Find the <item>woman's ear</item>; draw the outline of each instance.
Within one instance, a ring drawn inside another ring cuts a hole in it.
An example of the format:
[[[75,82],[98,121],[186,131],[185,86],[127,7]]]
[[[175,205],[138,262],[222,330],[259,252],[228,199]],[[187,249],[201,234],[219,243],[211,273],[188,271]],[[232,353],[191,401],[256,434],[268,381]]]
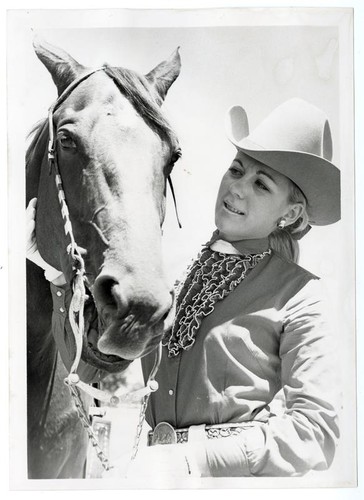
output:
[[[287,227],[288,226],[294,224],[301,216],[303,212],[304,208],[303,204],[299,203],[294,203],[296,204],[290,204],[289,208],[283,217],[285,219]]]

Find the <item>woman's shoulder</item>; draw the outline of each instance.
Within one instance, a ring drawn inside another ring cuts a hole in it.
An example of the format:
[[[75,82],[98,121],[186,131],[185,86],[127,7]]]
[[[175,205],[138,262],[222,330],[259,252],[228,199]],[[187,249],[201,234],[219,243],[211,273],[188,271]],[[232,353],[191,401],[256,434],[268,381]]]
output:
[[[276,265],[296,274],[299,275],[305,276],[311,279],[320,279],[320,277],[311,272],[298,264],[285,258],[273,250],[271,252],[271,259]]]
[[[272,250],[270,262],[267,268],[267,277],[269,282],[274,282],[275,289],[279,290],[278,295],[282,298],[289,304],[304,304],[313,302],[318,303],[322,303],[325,295],[324,288],[321,278],[299,265],[286,259]]]

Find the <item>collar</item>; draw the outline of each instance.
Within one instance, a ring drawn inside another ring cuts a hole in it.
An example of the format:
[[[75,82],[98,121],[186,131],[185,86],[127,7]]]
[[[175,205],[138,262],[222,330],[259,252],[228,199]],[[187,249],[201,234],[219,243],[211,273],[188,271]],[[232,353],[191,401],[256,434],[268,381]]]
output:
[[[224,240],[219,238],[219,232],[215,231],[212,236],[210,240],[204,245],[212,249],[212,250],[227,254],[239,254],[243,255],[257,253],[261,253],[269,249],[268,238],[255,239],[234,241],[235,242],[228,242]]]

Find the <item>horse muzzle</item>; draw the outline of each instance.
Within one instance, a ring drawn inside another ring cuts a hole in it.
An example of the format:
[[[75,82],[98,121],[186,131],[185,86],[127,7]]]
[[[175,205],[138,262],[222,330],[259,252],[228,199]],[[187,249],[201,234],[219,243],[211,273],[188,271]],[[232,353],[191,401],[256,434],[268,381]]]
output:
[[[167,324],[170,320],[174,293],[162,281],[154,279],[149,281],[147,286],[137,287],[135,279],[126,280],[122,283],[117,281],[112,275],[102,273],[96,280],[93,289],[94,297],[98,311],[102,332],[97,344],[98,349],[104,354],[118,356],[127,360],[132,360],[146,355],[156,347],[162,338]]]

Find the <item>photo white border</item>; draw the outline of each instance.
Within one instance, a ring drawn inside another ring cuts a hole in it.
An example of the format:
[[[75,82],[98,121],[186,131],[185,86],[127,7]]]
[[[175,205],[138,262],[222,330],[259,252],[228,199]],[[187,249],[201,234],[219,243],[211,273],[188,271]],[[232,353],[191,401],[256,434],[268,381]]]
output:
[[[357,230],[357,247],[362,249],[362,225],[358,223],[361,219],[360,214],[363,212],[360,188],[363,184],[363,175],[359,168],[363,156],[360,133],[363,130],[362,123],[363,118],[358,109],[363,109],[363,99],[362,95],[363,81],[362,66],[359,65],[358,52],[362,51],[363,43],[362,37],[363,15],[363,7],[357,2],[336,2],[333,6],[331,2],[315,2],[315,7],[355,7],[355,35],[356,65],[355,69],[356,91],[356,145],[356,159],[357,169],[356,173],[357,207],[357,215],[358,219]],[[152,9],[159,8],[170,8],[175,5],[176,8],[193,8],[191,9],[210,7],[248,7],[247,2],[190,2],[186,1],[182,2],[173,2],[152,2],[153,6]],[[360,498],[357,496],[352,496],[359,494],[360,488],[355,489],[331,490],[323,489],[316,492],[323,499],[327,493],[330,499],[340,498],[342,493],[342,498]],[[363,350],[360,334],[362,330],[362,319],[360,309],[360,304],[363,303],[363,293],[360,278],[357,283],[359,284],[357,300],[358,308],[357,312],[358,316],[358,327],[357,331],[358,347],[358,359],[361,359],[360,354]],[[131,7],[135,9],[151,8],[151,2],[141,2],[134,0],[134,2],[103,2],[102,8],[118,8]],[[24,9],[28,8],[35,9],[40,8],[50,10],[54,8],[45,4],[41,6],[42,2],[11,2],[11,5],[6,5],[6,9],[12,9],[17,8]],[[270,490],[269,495],[276,495],[283,499],[293,495],[297,498],[301,491],[279,490]],[[1,277],[3,286],[4,277],[9,269],[6,263],[6,252],[4,252],[2,246],[1,260],[2,270]],[[77,2],[62,2],[62,8],[84,8]],[[254,2],[254,8],[260,5],[263,7],[277,7],[277,3],[267,2]],[[358,374],[359,394],[362,394],[362,370],[359,363],[358,368]],[[363,265],[358,258],[357,263],[357,276],[362,277]],[[92,2],[87,2],[87,10],[94,8],[100,8],[99,2]],[[359,405],[358,422],[363,421],[362,417],[362,400],[359,400]],[[280,2],[278,7],[293,6],[294,2]],[[251,490],[244,489],[244,491],[237,492],[237,494],[252,494]],[[315,490],[310,489],[302,492],[304,494],[313,495]],[[362,433],[359,425],[359,430],[358,439],[362,445]],[[312,7],[308,2],[300,2],[299,7],[303,6]],[[3,159],[6,164],[6,145],[0,149],[5,152]],[[3,205],[6,198],[6,191],[1,196]],[[359,467],[361,463],[361,446],[359,452]],[[3,207],[2,214],[7,213],[7,207]],[[6,95],[6,88],[2,88],[3,92],[2,96]],[[1,147],[3,144],[5,132],[2,136]],[[98,493],[87,491],[88,497],[92,493]],[[118,494],[126,494],[126,492],[119,491]],[[232,494],[232,490],[228,489],[228,494]],[[6,361],[2,365],[3,368],[7,365]],[[173,494],[180,494],[183,492],[173,492]],[[4,192],[4,182],[2,182],[2,188]],[[2,304],[4,305],[6,301],[6,296]],[[150,11],[147,16],[150,20]],[[254,498],[257,492],[255,489],[254,494]],[[52,495],[58,493],[52,491]],[[204,493],[199,490],[198,494]],[[359,251],[356,255],[360,256]],[[27,4],[22,6],[19,4]],[[80,485],[81,488],[85,486]]]

